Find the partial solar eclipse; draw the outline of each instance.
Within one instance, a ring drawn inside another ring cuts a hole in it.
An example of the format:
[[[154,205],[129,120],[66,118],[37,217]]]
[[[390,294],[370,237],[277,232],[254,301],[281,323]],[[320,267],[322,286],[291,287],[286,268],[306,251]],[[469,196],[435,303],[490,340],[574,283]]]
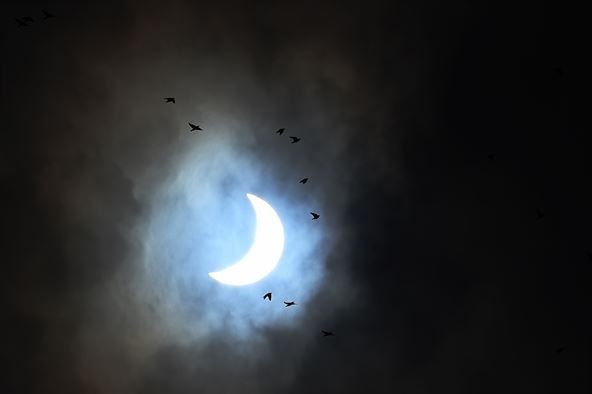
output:
[[[274,270],[278,263],[283,252],[284,244],[284,229],[279,217],[275,211],[266,201],[252,194],[247,194],[247,197],[250,201],[256,214],[256,229],[254,242],[249,250],[244,257],[232,265],[222,270],[214,272],[210,272],[209,276],[219,282],[227,285],[242,286],[252,284],[264,278]]]

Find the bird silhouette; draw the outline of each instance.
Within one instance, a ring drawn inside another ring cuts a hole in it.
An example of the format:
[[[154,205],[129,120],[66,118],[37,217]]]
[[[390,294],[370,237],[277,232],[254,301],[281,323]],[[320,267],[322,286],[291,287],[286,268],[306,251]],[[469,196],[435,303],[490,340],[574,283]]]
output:
[[[312,215],[312,218],[313,216],[312,220],[315,220],[319,218],[320,216],[319,214],[312,212],[309,213]]]
[[[565,348],[564,347],[560,347],[556,349],[556,353],[559,354],[563,352]]]
[[[293,136],[290,136],[290,139],[293,141],[290,143],[296,143],[300,141],[301,139],[297,137]]]
[[[266,293],[263,297],[263,299],[267,299],[265,298],[269,299],[270,302],[272,298],[272,294],[273,293],[270,292]]]
[[[492,153],[488,155],[488,157],[492,162],[495,158],[495,154]]]
[[[43,20],[47,20],[47,19],[55,17],[56,16],[50,13],[45,10],[42,10],[43,16]]]
[[[193,123],[188,123],[191,128],[190,132],[191,131],[201,131],[203,130],[200,126],[192,124]]]
[[[26,16],[21,18],[24,22],[30,23],[33,23],[34,21],[34,19],[30,16]]]
[[[303,178],[299,183],[305,184],[308,180],[310,178]]]
[[[26,21],[16,18],[15,19],[18,25],[17,27],[27,27],[28,25]]]
[[[545,216],[543,212],[539,209],[536,209],[537,219],[535,220],[541,220]]]
[[[285,128],[281,128],[277,130],[276,133],[280,135],[282,135],[285,130]]]
[[[334,336],[336,335],[332,332],[327,331],[323,330],[320,331],[322,332],[324,337],[330,336]]]
[[[284,301],[285,307],[287,307],[291,306],[296,305],[296,303],[291,301],[288,302]]]
[[[174,104],[175,102],[175,98],[173,97],[166,97],[162,99],[167,103],[172,103]]]

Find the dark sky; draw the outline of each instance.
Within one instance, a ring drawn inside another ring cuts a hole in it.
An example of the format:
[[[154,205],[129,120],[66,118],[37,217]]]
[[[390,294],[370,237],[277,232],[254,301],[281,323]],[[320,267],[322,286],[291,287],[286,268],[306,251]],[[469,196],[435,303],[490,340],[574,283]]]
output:
[[[562,3],[507,3],[496,1],[388,1],[339,2],[137,1],[87,3],[13,1],[2,5],[2,140],[0,156],[2,215],[1,258],[2,339],[0,392],[13,393],[579,393],[592,392],[592,189],[589,182],[592,165],[584,102],[589,71],[586,63],[585,14]],[[211,256],[239,256],[248,245],[251,217],[244,219],[244,193],[255,192],[276,206],[289,234],[281,270],[252,289],[230,289],[207,279]],[[295,145],[274,133],[280,126],[303,140]],[[188,134],[187,121],[203,125],[205,134]],[[33,16],[31,25],[20,29],[13,18]],[[259,298],[271,286],[275,296],[270,305]],[[295,299],[298,309],[283,309],[283,299]],[[319,221],[310,222],[309,210],[321,212]],[[42,21],[41,8],[58,17]],[[320,329],[335,331],[336,337],[323,338]],[[176,96],[177,104],[164,104],[165,96]],[[304,175],[312,178],[306,186],[297,183]]]

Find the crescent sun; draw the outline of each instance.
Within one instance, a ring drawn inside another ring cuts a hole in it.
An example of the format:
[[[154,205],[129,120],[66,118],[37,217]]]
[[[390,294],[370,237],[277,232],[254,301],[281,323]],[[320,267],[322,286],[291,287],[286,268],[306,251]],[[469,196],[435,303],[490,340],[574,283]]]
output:
[[[256,230],[253,244],[244,257],[232,265],[222,270],[214,272],[210,272],[209,276],[221,283],[229,285],[240,286],[248,285],[256,282],[262,279],[272,272],[278,264],[284,248],[284,229],[279,217],[273,208],[264,200],[252,194],[246,194],[256,214]]]

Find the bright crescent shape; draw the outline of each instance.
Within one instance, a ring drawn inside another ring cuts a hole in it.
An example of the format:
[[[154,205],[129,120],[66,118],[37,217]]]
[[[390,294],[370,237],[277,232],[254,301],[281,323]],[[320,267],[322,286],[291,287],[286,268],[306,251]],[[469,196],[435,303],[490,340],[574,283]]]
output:
[[[247,194],[255,212],[257,221],[255,239],[250,249],[243,258],[231,266],[219,271],[209,273],[209,276],[221,283],[229,285],[240,286],[251,284],[257,282],[265,277],[275,269],[283,252],[284,244],[284,230],[279,217],[273,208],[266,202],[260,198],[251,194]]]

